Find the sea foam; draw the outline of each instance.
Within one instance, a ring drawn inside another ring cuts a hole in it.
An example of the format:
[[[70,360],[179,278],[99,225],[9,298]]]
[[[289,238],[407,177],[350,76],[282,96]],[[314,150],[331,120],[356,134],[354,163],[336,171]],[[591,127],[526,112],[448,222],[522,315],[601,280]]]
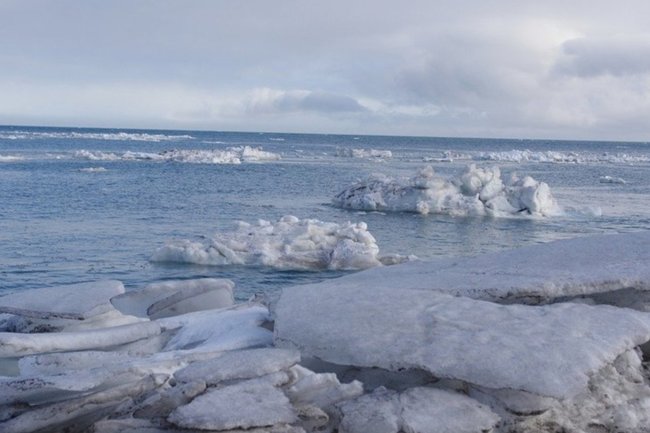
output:
[[[383,261],[391,264],[409,259],[398,256],[379,257],[379,248],[374,237],[368,231],[364,222],[340,224],[325,222],[314,219],[299,219],[294,216],[284,216],[274,223],[260,219],[255,225],[239,221],[233,231],[228,233],[218,233],[202,242],[183,240],[169,242],[154,253],[151,260],[157,262],[190,263],[204,265],[239,265],[266,266],[286,270],[347,270],[364,269],[381,265]]]
[[[520,177],[513,175],[504,182],[499,167],[480,168],[472,163],[461,176],[449,179],[436,175],[432,167],[428,166],[409,179],[396,179],[384,176],[375,176],[352,185],[340,192],[333,200],[334,204],[342,208],[370,211],[388,211],[447,214],[454,216],[478,216],[482,215],[499,216],[525,215],[548,216],[560,214],[561,210],[546,183],[536,181],[531,176]]]
[[[138,141],[153,142],[172,141],[193,139],[194,137],[190,135],[177,135],[159,134],[126,132],[46,132],[24,131],[0,131],[0,139],[19,140],[42,139],[82,139],[97,140],[120,141]]]

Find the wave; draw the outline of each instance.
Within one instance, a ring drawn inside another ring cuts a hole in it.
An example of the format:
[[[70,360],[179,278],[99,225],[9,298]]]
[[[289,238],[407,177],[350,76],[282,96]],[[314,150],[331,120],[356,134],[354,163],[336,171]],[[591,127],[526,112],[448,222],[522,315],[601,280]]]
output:
[[[238,147],[231,147],[224,150],[202,150],[198,149],[182,150],[175,149],[154,153],[127,151],[123,153],[83,150],[76,151],[73,155],[77,158],[81,158],[94,161],[135,161],[142,160],[151,161],[205,164],[239,164],[243,162],[252,162],[273,161],[280,160],[281,156],[278,154],[262,150],[262,148],[255,148],[248,146],[240,146]]]
[[[408,260],[413,257],[391,256],[379,257],[379,249],[374,238],[368,231],[365,223],[353,223],[339,224],[310,219],[301,220],[294,216],[284,216],[274,223],[261,219],[255,225],[240,221],[233,232],[218,234],[204,242],[195,242],[188,240],[173,241],[158,249],[150,260],[157,262],[187,263],[205,265],[236,265],[263,266],[286,270],[358,270],[386,264],[392,264]]]
[[[0,131],[0,139],[15,140],[46,139],[84,139],[97,140],[120,141],[133,141],[156,142],[173,141],[195,139],[190,135],[176,135],[158,134],[125,132],[46,132],[24,131]]]
[[[406,179],[395,179],[380,175],[352,185],[340,192],[333,200],[335,205],[342,208],[369,211],[388,211],[445,214],[455,216],[479,216],[486,215],[498,217],[522,215],[539,216],[549,216],[558,215],[562,212],[546,183],[537,181],[528,176],[521,178],[514,175],[504,183],[499,167],[479,168],[472,163],[461,176],[449,179],[437,176],[431,166],[427,166],[413,177]]]

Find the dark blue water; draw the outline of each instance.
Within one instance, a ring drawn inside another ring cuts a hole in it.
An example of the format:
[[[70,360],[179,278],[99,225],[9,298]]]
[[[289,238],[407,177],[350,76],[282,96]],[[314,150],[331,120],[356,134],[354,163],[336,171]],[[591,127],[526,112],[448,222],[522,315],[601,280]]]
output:
[[[236,281],[238,298],[243,299],[255,293],[273,291],[281,287],[341,275],[336,272],[281,272],[264,268],[218,267],[150,263],[149,256],[169,239],[196,239],[230,229],[236,220],[254,222],[259,218],[274,220],[286,214],[332,222],[365,221],[384,253],[414,254],[422,258],[470,254],[595,233],[646,230],[650,228],[650,145],[641,143],[627,143],[431,138],[211,132],[12,127],[0,127],[0,292],[108,278],[119,278],[131,289],[153,281],[172,278],[225,277]],[[331,198],[347,185],[372,173],[409,176],[424,165],[427,158],[438,158],[448,151],[455,154],[452,162],[429,162],[441,175],[458,175],[467,164],[499,165],[504,173],[517,172],[548,183],[561,205],[568,209],[565,216],[547,219],[462,218],[439,215],[359,213],[331,207]],[[246,162],[239,164],[209,164],[123,158],[125,152],[159,153],[168,150],[222,150],[244,144],[282,155],[280,161]],[[392,150],[394,157],[380,162],[367,159],[336,157],[337,148]],[[514,150],[544,153],[546,160],[503,161],[503,156],[488,154]],[[578,156],[578,163],[561,163],[548,161],[549,152]],[[80,155],[80,149],[115,156],[92,161]],[[626,184],[606,184],[599,181],[602,176],[622,177]],[[81,171],[101,168],[106,171]]]

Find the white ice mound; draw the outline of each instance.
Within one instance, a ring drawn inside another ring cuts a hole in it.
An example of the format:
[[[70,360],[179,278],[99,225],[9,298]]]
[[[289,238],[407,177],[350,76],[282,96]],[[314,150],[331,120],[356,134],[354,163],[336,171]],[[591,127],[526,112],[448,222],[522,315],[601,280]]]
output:
[[[171,162],[205,164],[238,164],[245,162],[275,161],[281,159],[281,155],[271,152],[265,151],[260,147],[255,148],[250,146],[238,146],[220,150],[218,149],[177,149],[167,150],[157,153],[137,152],[127,151],[120,154],[116,153],[99,151],[79,150],[74,153],[74,157],[95,161],[136,161],[140,160],[149,161]]]
[[[363,367],[380,367],[388,370],[417,369],[428,371],[435,377],[453,379],[489,388],[519,390],[560,399],[572,397],[586,389],[590,376],[613,361],[622,353],[650,340],[650,314],[609,306],[592,306],[574,303],[566,303],[543,306],[503,305],[424,290],[400,289],[397,280],[394,287],[375,287],[370,284],[357,285],[354,290],[337,285],[333,280],[325,284],[293,287],[284,289],[275,309],[275,341],[278,346],[299,349],[302,354],[340,365]]]
[[[623,234],[590,236],[529,246],[471,257],[446,258],[428,261],[415,261],[394,266],[372,269],[338,278],[335,285],[351,291],[362,285],[380,289],[404,289],[436,291],[498,302],[541,303],[550,302],[558,298],[588,297],[599,303],[604,303],[646,311],[650,310],[650,231]]]
[[[216,234],[213,238],[200,242],[185,240],[171,242],[160,248],[153,254],[151,261],[159,262],[191,263],[205,265],[241,265],[264,266],[288,270],[352,270],[369,268],[380,265],[379,249],[373,236],[368,232],[366,223],[355,223],[340,224],[324,222],[314,219],[299,219],[293,216],[284,216],[274,223],[261,219],[255,225],[240,221],[233,232]]]
[[[0,155],[0,162],[14,162],[24,160],[24,158],[19,156],[7,155]]]
[[[411,179],[395,179],[383,176],[376,176],[350,186],[338,194],[333,200],[334,204],[342,208],[372,211],[392,211],[446,214],[456,216],[488,215],[495,216],[529,215],[540,216],[550,216],[560,214],[561,210],[546,183],[537,181],[528,176],[521,178],[513,175],[505,183],[501,178],[499,167],[481,168],[472,164],[457,178],[447,179],[436,175],[431,166],[427,166]]]
[[[354,148],[344,148],[338,147],[336,150],[336,156],[339,157],[355,158],[366,159],[389,159],[393,156],[391,150],[364,149]]]

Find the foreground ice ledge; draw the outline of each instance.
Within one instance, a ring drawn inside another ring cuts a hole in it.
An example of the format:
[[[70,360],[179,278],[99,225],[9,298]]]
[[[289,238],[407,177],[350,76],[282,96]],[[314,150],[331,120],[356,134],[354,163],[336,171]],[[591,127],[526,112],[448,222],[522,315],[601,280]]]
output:
[[[332,285],[343,291],[355,292],[359,287],[367,287],[376,290],[411,290],[434,291],[503,303],[521,303],[534,304],[570,300],[578,297],[587,298],[583,302],[610,304],[650,312],[650,231],[624,234],[592,236],[558,241],[469,257],[446,258],[428,261],[415,261],[389,267],[371,269],[315,285],[314,291],[329,289]]]

